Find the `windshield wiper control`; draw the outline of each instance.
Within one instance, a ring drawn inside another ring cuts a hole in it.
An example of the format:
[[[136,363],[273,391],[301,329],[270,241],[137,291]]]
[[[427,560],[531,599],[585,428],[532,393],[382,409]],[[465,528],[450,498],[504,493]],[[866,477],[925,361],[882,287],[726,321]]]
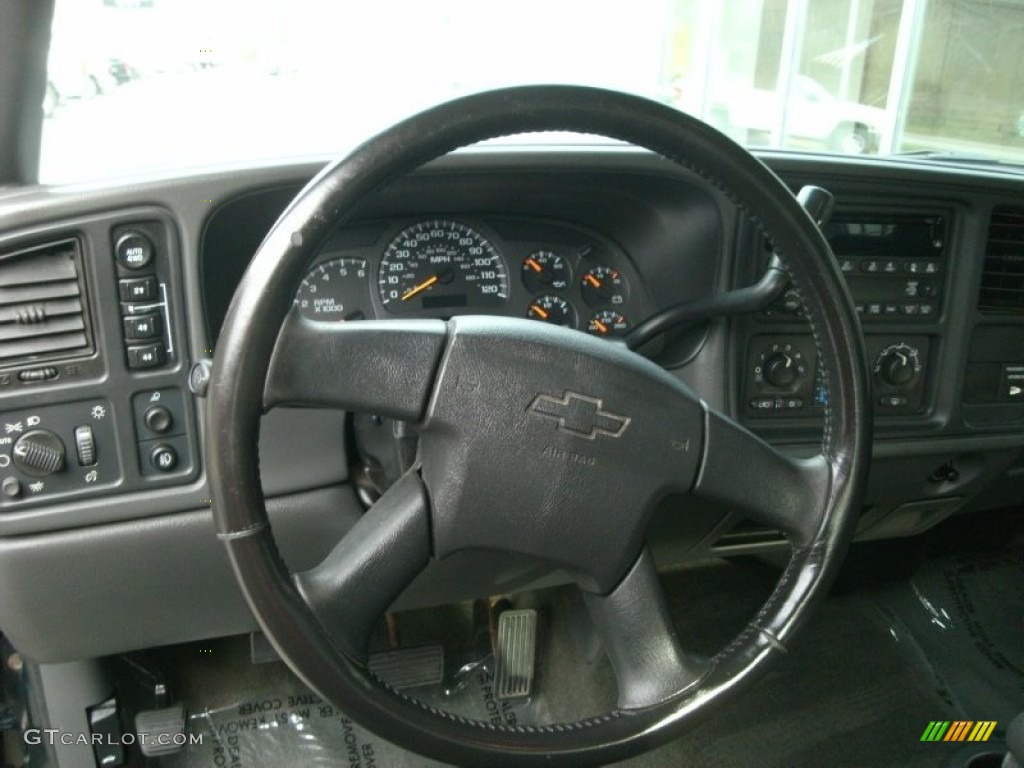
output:
[[[693,324],[716,317],[754,312],[767,307],[782,295],[789,284],[789,276],[778,254],[773,254],[766,271],[759,281],[753,285],[709,297],[674,305],[659,312],[642,322],[626,335],[624,340],[627,348],[636,350],[659,335],[672,329]],[[798,193],[797,200],[820,228],[829,220],[834,206],[834,195],[821,187],[806,185]]]

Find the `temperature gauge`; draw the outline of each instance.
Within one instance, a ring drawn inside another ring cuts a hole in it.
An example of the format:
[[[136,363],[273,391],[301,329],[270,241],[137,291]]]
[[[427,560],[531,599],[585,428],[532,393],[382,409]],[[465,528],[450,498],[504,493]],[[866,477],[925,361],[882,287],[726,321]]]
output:
[[[616,337],[621,336],[630,328],[629,323],[625,316],[614,310],[601,310],[594,314],[590,320],[587,328],[588,332],[598,336],[611,337]]]

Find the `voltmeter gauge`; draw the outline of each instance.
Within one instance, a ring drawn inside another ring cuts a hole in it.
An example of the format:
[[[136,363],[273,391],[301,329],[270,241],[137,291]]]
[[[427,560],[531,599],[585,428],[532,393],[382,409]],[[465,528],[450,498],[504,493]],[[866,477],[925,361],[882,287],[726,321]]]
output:
[[[628,286],[625,279],[618,270],[607,266],[598,266],[587,271],[583,276],[580,284],[582,296],[587,304],[593,307],[605,306],[610,305],[614,307],[625,303],[628,292]]]

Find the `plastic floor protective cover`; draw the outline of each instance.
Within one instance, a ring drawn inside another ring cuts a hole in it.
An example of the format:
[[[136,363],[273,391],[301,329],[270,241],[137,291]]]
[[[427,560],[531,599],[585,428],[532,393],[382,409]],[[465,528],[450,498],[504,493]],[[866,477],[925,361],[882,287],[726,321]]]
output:
[[[1024,709],[1024,559],[1019,548],[994,554],[946,555],[928,560],[909,578],[828,598],[791,652],[750,691],[674,743],[622,765],[638,766],[937,766],[961,745],[919,741],[931,720],[999,720],[992,747],[1013,715]],[[189,731],[204,735],[204,742],[153,763],[171,768],[346,765],[361,768],[439,765],[380,740],[304,687],[280,662],[250,665],[247,642],[237,639],[216,642],[199,650],[182,647],[176,687],[189,709]],[[534,696],[511,704],[494,697],[493,660],[477,642],[477,654],[451,654],[445,685],[412,691],[422,699],[483,720],[530,723],[584,716],[608,707],[614,699],[614,681],[602,655],[581,651],[581,639],[564,617],[579,608],[568,589],[541,595],[542,628]],[[682,641],[688,648],[711,653],[748,621],[771,585],[772,571],[750,562],[722,562],[670,573],[663,580]],[[401,619],[416,634],[417,613]],[[556,603],[568,604],[569,610],[552,610]]]

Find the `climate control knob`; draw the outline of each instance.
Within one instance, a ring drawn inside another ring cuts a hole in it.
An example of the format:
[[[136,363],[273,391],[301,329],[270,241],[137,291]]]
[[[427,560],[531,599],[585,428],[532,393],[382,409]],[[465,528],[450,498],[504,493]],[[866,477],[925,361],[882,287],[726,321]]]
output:
[[[908,387],[915,381],[921,369],[920,357],[917,349],[902,343],[885,348],[879,355],[874,366],[875,373],[884,383],[894,387]]]
[[[801,372],[796,360],[785,352],[774,352],[763,363],[763,374],[766,382],[775,387],[783,388],[791,387],[801,377]]]
[[[60,471],[65,465],[66,450],[61,438],[51,431],[43,429],[36,429],[25,433],[14,444],[12,452],[12,460],[15,467],[25,474],[35,477],[46,477]]]

